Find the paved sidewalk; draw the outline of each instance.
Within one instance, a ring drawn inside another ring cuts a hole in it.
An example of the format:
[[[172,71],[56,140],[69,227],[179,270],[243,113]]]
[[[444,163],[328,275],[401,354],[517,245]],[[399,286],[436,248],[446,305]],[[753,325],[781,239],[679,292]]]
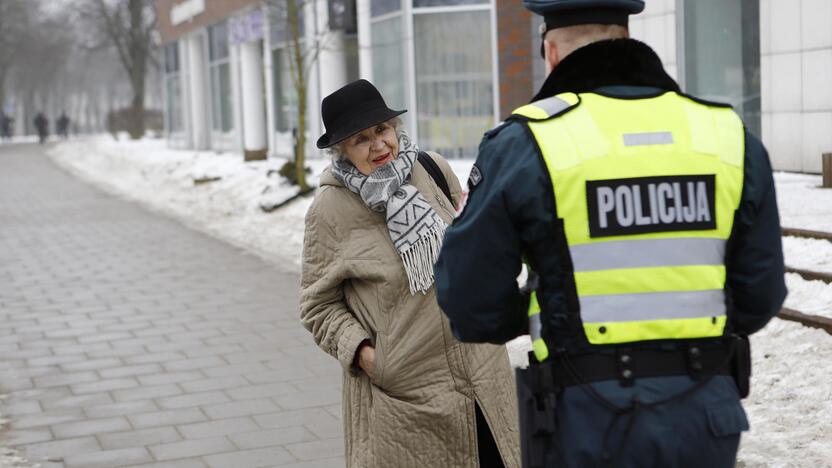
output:
[[[37,145],[0,146],[0,393],[8,394],[0,410],[13,423],[0,437],[0,445],[16,446],[30,461],[48,468],[140,466],[167,467],[335,467],[344,466],[340,416],[340,371],[336,362],[317,349],[297,319],[297,276],[132,204],[106,195],[70,177],[52,164]]]

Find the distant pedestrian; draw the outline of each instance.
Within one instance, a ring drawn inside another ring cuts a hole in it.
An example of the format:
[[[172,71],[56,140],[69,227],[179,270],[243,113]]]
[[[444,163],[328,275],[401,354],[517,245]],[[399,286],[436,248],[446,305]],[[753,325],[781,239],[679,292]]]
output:
[[[14,119],[4,113],[0,113],[0,138],[10,140],[13,132]]]
[[[42,112],[39,112],[34,119],[34,124],[38,133],[39,138],[39,142],[42,144],[47,140],[48,136],[48,131],[49,121]]]
[[[70,123],[70,119],[63,112],[56,122],[56,131],[59,136],[64,139],[68,139],[68,132]]]

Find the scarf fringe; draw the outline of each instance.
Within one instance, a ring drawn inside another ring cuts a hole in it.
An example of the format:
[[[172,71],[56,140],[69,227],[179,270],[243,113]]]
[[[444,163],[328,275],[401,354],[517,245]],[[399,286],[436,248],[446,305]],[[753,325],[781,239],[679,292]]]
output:
[[[414,296],[417,292],[425,294],[434,282],[434,273],[433,268],[438,258],[445,232],[446,226],[443,222],[439,221],[417,242],[411,245],[409,249],[400,253],[409,282],[410,293]]]

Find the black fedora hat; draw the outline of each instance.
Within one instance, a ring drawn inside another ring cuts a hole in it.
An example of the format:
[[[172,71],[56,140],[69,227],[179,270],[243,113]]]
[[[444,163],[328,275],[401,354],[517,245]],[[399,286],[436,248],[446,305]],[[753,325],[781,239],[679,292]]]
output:
[[[406,110],[399,111],[388,108],[379,91],[368,80],[360,79],[346,85],[324,98],[322,102],[322,118],[326,131],[317,141],[317,148],[322,149],[334,145],[355,134],[406,112]]]

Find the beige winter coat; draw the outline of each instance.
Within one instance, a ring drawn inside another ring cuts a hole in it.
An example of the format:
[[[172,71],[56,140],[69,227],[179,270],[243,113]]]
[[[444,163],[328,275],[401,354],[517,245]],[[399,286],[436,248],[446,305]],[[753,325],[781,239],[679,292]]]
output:
[[[453,338],[447,319],[438,306],[433,286],[426,294],[411,295],[402,262],[389,237],[384,214],[371,211],[360,198],[342,185],[326,169],[321,178],[321,186],[306,217],[301,294],[301,320],[319,346],[343,365],[343,421],[345,432],[347,466],[358,468],[415,468],[478,467],[475,400],[483,412],[507,468],[519,467],[519,440],[514,382],[505,347],[485,344],[463,344]],[[413,169],[411,182],[446,222],[452,221],[452,205],[418,162]],[[373,378],[352,366],[357,346],[368,338],[376,349]],[[446,160],[432,154],[444,174],[456,202],[462,191]]]

